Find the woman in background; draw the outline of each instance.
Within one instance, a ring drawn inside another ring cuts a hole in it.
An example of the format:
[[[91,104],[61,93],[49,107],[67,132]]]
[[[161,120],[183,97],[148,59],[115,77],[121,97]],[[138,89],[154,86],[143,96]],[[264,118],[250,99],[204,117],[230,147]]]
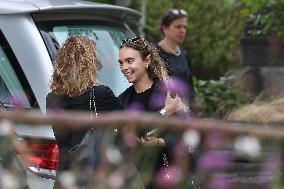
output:
[[[179,95],[183,100],[190,105],[192,105],[194,98],[194,87],[192,77],[192,71],[190,59],[189,55],[186,51],[181,49],[180,46],[184,41],[186,36],[187,30],[187,12],[182,9],[170,9],[161,19],[160,25],[160,29],[163,35],[162,39],[157,45],[158,50],[160,55],[165,62],[165,66],[167,70],[170,77],[172,77],[177,84],[184,88],[184,93]]]

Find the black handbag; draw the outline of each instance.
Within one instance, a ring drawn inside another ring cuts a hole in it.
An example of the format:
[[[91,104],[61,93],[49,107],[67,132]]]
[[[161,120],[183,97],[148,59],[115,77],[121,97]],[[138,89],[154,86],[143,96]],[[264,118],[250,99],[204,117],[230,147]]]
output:
[[[0,111],[3,112],[6,110],[4,102],[0,101]]]
[[[102,142],[103,132],[101,128],[95,128],[97,129],[90,128],[85,134],[83,138],[80,143],[72,148],[69,152],[73,164],[78,166],[82,169],[87,170],[85,169],[93,170],[97,167],[100,162],[101,150],[101,146]],[[95,92],[93,87],[90,91],[90,104],[89,102],[90,107],[89,107],[92,119],[95,114],[95,119],[97,116],[97,114],[95,100]]]

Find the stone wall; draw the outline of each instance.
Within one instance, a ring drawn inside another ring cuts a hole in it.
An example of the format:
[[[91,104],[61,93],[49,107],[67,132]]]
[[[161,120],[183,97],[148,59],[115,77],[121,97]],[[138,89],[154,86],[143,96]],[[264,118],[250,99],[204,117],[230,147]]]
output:
[[[255,97],[270,98],[268,97],[283,95],[284,93],[284,44],[280,38],[276,34],[272,33],[267,36],[259,37],[252,37],[247,36],[242,38],[240,42],[241,44],[241,60],[243,67],[238,70],[232,71],[230,75],[234,76],[233,84]]]
[[[250,94],[250,95],[254,97],[269,98],[269,97],[283,95],[284,93],[284,67],[264,67],[246,66],[241,69],[233,71],[228,75],[234,76],[233,79],[233,85],[234,85],[239,88],[243,91]]]

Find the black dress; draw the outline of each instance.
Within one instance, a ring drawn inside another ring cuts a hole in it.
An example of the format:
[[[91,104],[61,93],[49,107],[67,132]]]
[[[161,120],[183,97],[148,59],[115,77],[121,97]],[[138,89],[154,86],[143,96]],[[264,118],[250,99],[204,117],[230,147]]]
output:
[[[69,151],[74,147],[79,144],[84,136],[88,129],[78,129],[74,130],[58,126],[58,127],[52,126],[53,130],[59,150],[59,163],[58,172],[69,169],[72,157],[69,157]],[[89,102],[90,104],[90,90],[89,90],[79,96],[75,97],[63,96],[59,96],[52,93],[49,93],[46,100],[46,106],[49,111],[57,111],[61,109],[71,111],[90,111]],[[111,89],[106,86],[101,85],[97,86],[94,86],[95,96],[96,109],[98,113],[110,111],[121,110],[121,105],[117,97],[116,98]]]
[[[182,49],[180,55],[175,55],[171,53],[169,53],[165,51],[158,45],[157,44],[157,48],[161,57],[165,62],[165,65],[169,75],[170,76],[174,78],[178,79],[185,83],[187,94],[187,98],[190,105],[194,101],[194,97],[195,93],[194,88],[192,76],[192,69],[191,65],[190,58],[187,52],[183,50]]]

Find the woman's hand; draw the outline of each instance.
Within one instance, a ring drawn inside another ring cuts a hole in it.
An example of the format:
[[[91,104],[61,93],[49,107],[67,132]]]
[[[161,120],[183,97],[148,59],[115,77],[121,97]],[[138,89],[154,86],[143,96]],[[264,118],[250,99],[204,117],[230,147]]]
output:
[[[170,115],[178,111],[179,111],[181,103],[182,103],[181,98],[177,95],[176,94],[173,98],[172,96],[171,98],[170,91],[167,91],[167,95],[165,101],[165,105],[164,109],[166,110],[168,116],[169,115]]]
[[[140,143],[146,146],[151,146],[158,145],[163,146],[165,145],[165,141],[164,139],[152,136],[143,136],[145,137],[140,137]]]
[[[183,112],[188,113],[190,112],[189,107],[185,105],[185,104],[179,96],[179,95],[176,94],[174,97],[171,97],[170,93],[168,90],[167,95],[165,101],[165,105],[164,109],[166,110],[168,116],[169,115],[170,115],[177,112]]]

